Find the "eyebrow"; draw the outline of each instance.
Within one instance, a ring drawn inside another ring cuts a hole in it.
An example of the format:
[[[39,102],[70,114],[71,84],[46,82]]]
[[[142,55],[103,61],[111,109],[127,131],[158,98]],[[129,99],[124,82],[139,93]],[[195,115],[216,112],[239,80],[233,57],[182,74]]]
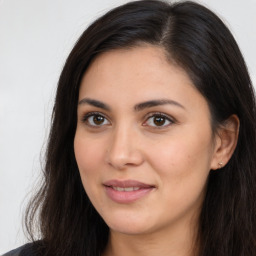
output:
[[[158,100],[152,100],[141,103],[135,105],[134,109],[136,110],[134,111],[140,111],[146,108],[155,107],[155,106],[171,104],[172,105],[185,109],[185,107],[179,103],[173,100],[167,99],[162,99]]]
[[[140,103],[135,105],[134,108],[135,111],[141,111],[147,108],[163,105],[167,105],[168,104],[172,105],[185,109],[185,107],[179,103],[173,100],[167,99],[160,99],[158,100],[152,100]],[[111,107],[108,105],[100,101],[88,98],[84,98],[78,102],[78,105],[85,104],[86,104],[99,108],[109,111],[111,111]]]
[[[81,100],[78,103],[78,105],[84,104],[88,104],[95,107],[103,109],[109,111],[111,110],[110,106],[109,106],[106,104],[100,101],[88,98],[85,98]]]

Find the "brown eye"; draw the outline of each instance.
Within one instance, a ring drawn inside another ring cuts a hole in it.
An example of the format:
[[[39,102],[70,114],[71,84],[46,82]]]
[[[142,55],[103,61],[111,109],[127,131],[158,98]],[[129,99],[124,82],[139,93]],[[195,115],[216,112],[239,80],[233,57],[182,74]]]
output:
[[[101,116],[97,115],[93,116],[93,123],[97,125],[100,125],[104,123],[104,120],[105,118]]]
[[[154,116],[153,121],[156,126],[163,126],[165,124],[166,118],[164,117],[155,117]]]
[[[91,126],[99,126],[99,127],[104,125],[108,125],[110,122],[103,116],[99,114],[90,114],[89,116],[88,114],[84,120],[85,122]]]
[[[173,123],[173,121],[168,117],[162,114],[155,114],[153,115],[147,119],[146,123],[145,124],[145,125],[155,127],[165,127]]]

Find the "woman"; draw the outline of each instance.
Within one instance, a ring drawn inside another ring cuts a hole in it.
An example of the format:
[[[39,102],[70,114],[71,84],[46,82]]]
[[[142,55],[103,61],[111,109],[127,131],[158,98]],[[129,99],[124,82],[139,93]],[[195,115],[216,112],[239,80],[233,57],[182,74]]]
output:
[[[192,2],[170,4],[159,1],[136,1],[116,8],[97,20],[83,33],[70,54],[60,76],[52,120],[52,126],[47,150],[43,184],[28,208],[26,223],[33,242],[6,255],[83,255],[93,256],[125,255],[247,256],[256,254],[255,209],[255,174],[256,158],[253,150],[256,146],[255,99],[251,82],[243,58],[231,33],[218,17],[203,6]],[[38,227],[40,237],[35,236]],[[34,221],[39,213],[39,222]]]

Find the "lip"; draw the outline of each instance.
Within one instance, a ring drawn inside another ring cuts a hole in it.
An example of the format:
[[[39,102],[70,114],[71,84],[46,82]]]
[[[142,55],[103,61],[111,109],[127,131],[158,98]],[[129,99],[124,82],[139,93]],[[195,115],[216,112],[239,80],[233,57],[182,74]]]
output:
[[[107,196],[113,201],[117,203],[125,204],[134,202],[144,197],[150,193],[151,191],[155,189],[155,186],[150,184],[143,183],[139,181],[133,180],[110,180],[103,183]],[[129,188],[134,188],[134,190],[130,191],[120,191],[120,188],[129,190]],[[118,188],[119,190],[116,189]]]

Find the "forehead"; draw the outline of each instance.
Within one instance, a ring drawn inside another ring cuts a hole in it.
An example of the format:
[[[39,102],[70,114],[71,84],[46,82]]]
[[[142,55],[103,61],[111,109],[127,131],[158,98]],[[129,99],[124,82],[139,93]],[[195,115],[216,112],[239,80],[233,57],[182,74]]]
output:
[[[136,85],[136,89],[139,90],[150,89],[150,85],[153,85],[154,89],[161,89],[162,91],[161,85],[165,83],[173,84],[179,81],[187,85],[193,86],[193,84],[186,72],[180,67],[169,62],[166,56],[165,50],[160,47],[154,46],[138,46],[133,48],[113,50],[101,54],[94,59],[84,74],[81,84],[81,90],[88,92],[92,90],[103,89],[109,89],[113,86],[118,86],[119,90],[124,89],[128,91],[132,86]]]

